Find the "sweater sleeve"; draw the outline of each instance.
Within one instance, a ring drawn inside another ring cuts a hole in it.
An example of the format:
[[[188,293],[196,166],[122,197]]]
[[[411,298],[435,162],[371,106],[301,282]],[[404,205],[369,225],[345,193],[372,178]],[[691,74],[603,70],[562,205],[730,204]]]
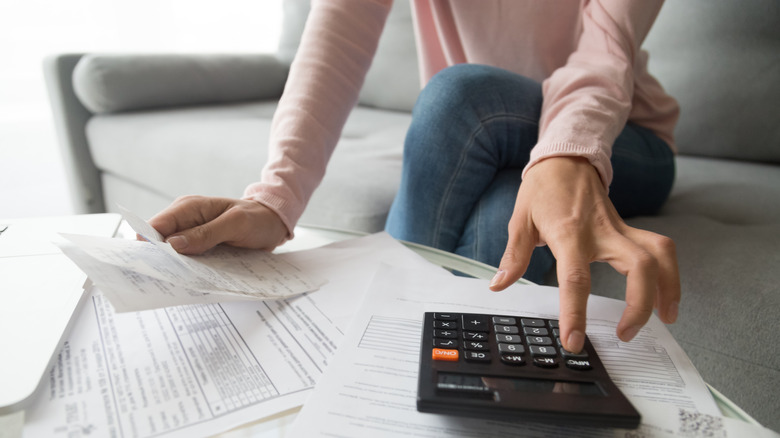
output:
[[[260,181],[249,185],[245,190],[243,199],[257,200],[278,214],[286,226],[290,237],[312,194],[323,178],[327,163],[339,139],[348,115],[357,101],[358,95],[376,50],[392,0],[313,0],[298,51],[292,63],[285,89],[273,118],[270,135],[268,160],[262,172]]]
[[[544,159],[557,156],[579,156],[587,158],[598,171],[604,186],[608,188],[612,179],[612,170],[610,160],[612,145],[627,121],[634,92],[634,67],[640,59],[640,47],[661,8],[662,0],[627,1],[623,0],[590,0],[584,8],[582,33],[576,49],[569,57],[565,65],[555,71],[543,84],[543,103],[538,142],[531,153],[531,158],[523,174],[534,165]]]

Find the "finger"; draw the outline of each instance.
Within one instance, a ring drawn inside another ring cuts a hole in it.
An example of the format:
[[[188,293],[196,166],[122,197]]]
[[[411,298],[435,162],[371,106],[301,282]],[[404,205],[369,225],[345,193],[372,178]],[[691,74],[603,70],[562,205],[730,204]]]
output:
[[[614,255],[605,260],[611,265],[626,276],[626,307],[617,327],[617,334],[620,339],[627,342],[634,338],[642,327],[646,324],[652,314],[658,286],[658,262],[654,255],[624,236],[613,240]]]
[[[658,276],[655,306],[658,310],[658,316],[664,323],[673,323],[677,320],[679,303],[681,298],[681,290],[679,270],[675,245],[672,239],[654,233],[633,229],[628,235],[654,256],[658,264]]]
[[[522,277],[528,267],[532,253],[536,245],[537,239],[534,237],[533,226],[525,222],[510,220],[509,227],[509,237],[505,251],[500,262],[498,271],[491,281],[489,288],[494,291],[499,291],[504,289],[518,280]]]
[[[244,216],[240,214],[236,214],[238,209],[232,208],[227,210],[222,214],[210,221],[194,227],[187,229],[169,237],[167,240],[177,251],[183,254],[201,254],[210,249],[224,242],[233,242],[241,238],[247,229],[247,223]]]
[[[550,247],[557,260],[557,276],[559,284],[560,304],[559,326],[560,330],[560,337],[563,347],[568,351],[577,353],[581,351],[584,345],[586,325],[587,302],[590,291],[590,276],[589,261],[581,256],[582,252],[577,250],[571,250],[563,252],[555,250],[552,245]]]
[[[206,218],[203,211],[212,209],[214,203],[208,198],[197,196],[184,196],[177,199],[167,207],[151,218],[148,223],[164,236],[168,236],[177,232],[185,230],[199,225],[213,218]],[[214,213],[213,216],[217,216],[221,211]]]

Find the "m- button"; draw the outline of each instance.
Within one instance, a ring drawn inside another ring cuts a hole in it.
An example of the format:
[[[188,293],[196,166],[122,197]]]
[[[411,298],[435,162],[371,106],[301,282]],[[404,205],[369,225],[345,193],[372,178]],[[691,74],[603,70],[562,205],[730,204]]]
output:
[[[489,331],[489,319],[487,315],[481,315],[464,314],[462,317],[462,326],[464,330],[487,332]]]

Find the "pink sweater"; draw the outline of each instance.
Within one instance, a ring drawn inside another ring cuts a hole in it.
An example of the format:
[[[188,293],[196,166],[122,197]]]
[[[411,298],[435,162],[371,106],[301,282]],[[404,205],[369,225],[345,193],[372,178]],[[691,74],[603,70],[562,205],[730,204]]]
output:
[[[672,132],[678,116],[678,106],[647,71],[647,55],[640,47],[661,7],[662,0],[543,0],[412,0],[422,85],[443,68],[459,63],[477,63],[497,66],[543,82],[544,99],[538,140],[526,170],[542,159],[554,156],[586,156],[599,173],[606,188],[611,183],[612,171],[609,159],[613,142],[628,119],[652,131],[673,146]],[[243,198],[257,200],[278,213],[292,235],[293,228],[322,177],[348,115],[354,105],[377,46],[392,0],[313,0],[311,10],[297,55],[292,65],[286,87],[273,120],[268,160],[260,181],[247,187]]]

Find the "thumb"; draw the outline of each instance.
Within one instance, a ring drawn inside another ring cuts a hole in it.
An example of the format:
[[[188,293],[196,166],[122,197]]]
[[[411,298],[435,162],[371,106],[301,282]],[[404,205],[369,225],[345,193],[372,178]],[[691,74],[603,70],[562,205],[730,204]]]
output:
[[[220,236],[219,228],[213,221],[169,236],[166,240],[178,253],[189,255],[195,255],[203,253],[226,240],[223,236]]]

